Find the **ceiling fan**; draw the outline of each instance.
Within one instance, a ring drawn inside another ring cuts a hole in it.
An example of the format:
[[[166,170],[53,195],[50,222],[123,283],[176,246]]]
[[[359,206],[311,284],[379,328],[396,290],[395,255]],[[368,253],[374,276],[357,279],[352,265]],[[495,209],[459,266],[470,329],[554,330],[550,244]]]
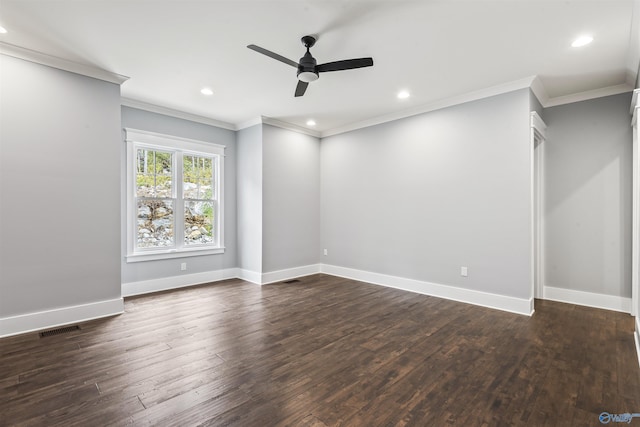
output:
[[[284,63],[292,66],[298,69],[297,76],[299,80],[295,90],[295,97],[303,96],[309,83],[318,79],[320,73],[325,72],[346,70],[372,66],[374,61],[371,57],[336,61],[317,65],[316,59],[312,56],[309,50],[317,42],[317,36],[308,35],[301,38],[301,40],[307,51],[298,63],[261,47],[252,44],[247,46],[248,48]]]

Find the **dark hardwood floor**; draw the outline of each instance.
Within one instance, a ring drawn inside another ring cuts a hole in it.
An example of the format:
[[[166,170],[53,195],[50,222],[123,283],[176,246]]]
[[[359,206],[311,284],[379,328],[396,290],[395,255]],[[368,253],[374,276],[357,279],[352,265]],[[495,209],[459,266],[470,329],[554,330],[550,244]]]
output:
[[[0,425],[65,426],[141,425],[180,426],[198,425],[215,426],[440,426],[444,425],[477,426],[523,425],[534,426],[598,426],[600,413],[640,413],[640,372],[633,341],[633,318],[625,314],[539,300],[532,318],[324,275],[313,275],[292,284],[275,284],[262,287],[237,280],[127,299],[124,315],[80,324],[81,330],[42,338],[36,333],[0,339]]]

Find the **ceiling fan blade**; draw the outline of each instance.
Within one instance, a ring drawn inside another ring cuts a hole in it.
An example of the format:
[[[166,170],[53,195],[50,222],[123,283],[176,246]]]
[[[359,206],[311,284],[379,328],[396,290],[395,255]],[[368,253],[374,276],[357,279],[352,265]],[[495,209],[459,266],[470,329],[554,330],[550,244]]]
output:
[[[362,58],[346,60],[336,61],[318,65],[316,69],[317,72],[325,72],[345,70],[373,66],[373,59],[369,57],[367,58]]]
[[[295,97],[298,97],[303,96],[308,86],[308,83],[300,80],[298,80],[298,83],[296,87],[295,93]]]
[[[296,68],[298,67],[298,63],[268,50],[258,46],[252,44],[247,46],[250,49],[260,53]]]

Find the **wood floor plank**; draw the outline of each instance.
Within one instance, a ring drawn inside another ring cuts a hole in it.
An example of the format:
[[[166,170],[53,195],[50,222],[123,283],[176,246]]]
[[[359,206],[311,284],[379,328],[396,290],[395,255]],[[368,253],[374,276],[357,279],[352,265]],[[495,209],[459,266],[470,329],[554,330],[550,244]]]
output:
[[[80,324],[80,330],[41,339],[36,333],[0,339],[0,426],[160,425],[165,426],[422,426],[426,425],[509,426],[599,425],[599,413],[640,412],[640,371],[633,338],[633,318],[627,314],[538,300],[532,318],[325,275],[303,277],[299,283],[281,283],[260,287],[237,279],[126,299],[124,315]]]

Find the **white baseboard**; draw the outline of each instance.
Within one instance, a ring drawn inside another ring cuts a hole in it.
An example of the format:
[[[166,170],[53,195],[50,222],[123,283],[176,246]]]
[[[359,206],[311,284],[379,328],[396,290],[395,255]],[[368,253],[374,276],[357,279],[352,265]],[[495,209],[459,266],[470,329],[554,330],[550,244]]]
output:
[[[74,323],[78,323],[119,314],[124,313],[124,303],[122,298],[115,299],[73,306],[31,313],[10,317],[0,318],[0,337],[4,337],[42,330],[54,328]]]
[[[544,286],[543,291],[543,298],[549,300],[579,305],[587,306],[595,308],[617,311],[626,313],[630,313],[631,309],[631,298],[622,297],[602,294],[566,289],[548,286]]]
[[[639,365],[640,367],[640,320],[637,316],[635,319],[635,325],[634,338]]]
[[[315,264],[311,265],[304,266],[281,270],[264,273],[261,276],[261,284],[263,285],[267,284],[281,281],[310,275],[320,273],[320,264]]]
[[[226,269],[200,273],[188,274],[122,284],[122,297],[127,297],[229,279],[237,278],[262,285],[319,273],[324,273],[370,283],[477,305],[530,316],[533,312],[533,299],[523,299],[410,279],[325,264],[310,265],[263,273],[237,268]],[[123,313],[124,309],[123,298],[116,299],[4,318],[0,318],[0,337],[4,337],[81,322]]]
[[[186,287],[192,286],[205,283],[235,278],[240,276],[239,272],[237,268],[224,269],[199,273],[186,274],[178,276],[173,276],[156,279],[134,282],[122,283],[122,296],[126,297]]]
[[[262,284],[262,277],[261,273],[249,270],[239,268],[238,270],[237,268],[237,278],[259,285]]]
[[[309,275],[320,273],[320,264],[310,265],[262,273],[244,269],[237,269],[238,273],[237,278],[259,285],[263,285]]]
[[[321,272],[332,275],[408,291],[457,301],[529,316],[533,314],[533,299],[518,298],[444,285],[387,275],[331,265],[321,264]]]
[[[300,277],[320,272],[320,264],[311,265],[265,273],[260,273],[249,270],[238,268],[233,268],[206,272],[167,277],[156,279],[126,283],[122,283],[122,296],[127,297],[155,292],[187,287],[210,282],[214,282],[222,280],[237,278],[260,285],[276,282],[293,278]]]

